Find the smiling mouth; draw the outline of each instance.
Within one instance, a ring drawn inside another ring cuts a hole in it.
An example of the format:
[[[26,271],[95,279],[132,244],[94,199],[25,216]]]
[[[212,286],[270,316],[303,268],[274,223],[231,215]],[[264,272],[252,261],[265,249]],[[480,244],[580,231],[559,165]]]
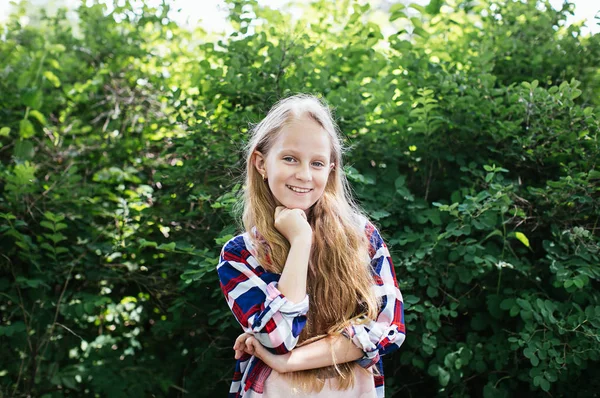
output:
[[[312,189],[302,188],[295,187],[288,185],[285,186],[289,188],[289,189],[297,193],[307,193],[311,191],[312,191]]]

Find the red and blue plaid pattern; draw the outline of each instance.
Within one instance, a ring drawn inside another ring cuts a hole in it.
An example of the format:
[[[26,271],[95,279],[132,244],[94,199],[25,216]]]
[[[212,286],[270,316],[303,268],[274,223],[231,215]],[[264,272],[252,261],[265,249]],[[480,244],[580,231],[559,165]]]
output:
[[[233,238],[224,245],[217,268],[221,287],[230,308],[245,332],[252,333],[263,346],[277,354],[285,354],[294,348],[298,341],[298,337],[306,322],[309,303],[308,296],[298,303],[289,302],[276,286],[281,274],[269,273],[259,264],[249,234],[245,233]],[[374,281],[373,288],[380,300],[380,310],[376,320],[361,319],[344,330],[343,334],[354,342],[366,354],[356,362],[365,368],[375,365],[377,370],[373,375],[378,398],[384,397],[384,380],[381,356],[398,349],[405,339],[405,330],[402,295],[399,289],[392,261],[389,252],[378,231],[370,222],[366,221],[365,232],[370,242],[370,266]],[[258,358],[245,354],[237,361],[229,396],[231,398],[242,397],[252,390],[252,397],[260,397],[271,369]]]

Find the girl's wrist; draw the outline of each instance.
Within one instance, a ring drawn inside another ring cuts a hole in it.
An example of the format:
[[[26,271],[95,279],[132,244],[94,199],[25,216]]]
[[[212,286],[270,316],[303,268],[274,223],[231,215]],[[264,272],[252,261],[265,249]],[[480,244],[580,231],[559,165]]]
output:
[[[297,246],[306,247],[310,248],[312,245],[312,233],[308,234],[304,234],[295,236],[290,242],[291,247],[292,246]]]

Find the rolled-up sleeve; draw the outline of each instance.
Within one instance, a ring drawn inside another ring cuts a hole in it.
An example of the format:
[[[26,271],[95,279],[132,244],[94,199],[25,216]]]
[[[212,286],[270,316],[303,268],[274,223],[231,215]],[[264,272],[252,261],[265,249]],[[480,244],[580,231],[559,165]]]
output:
[[[400,347],[405,339],[405,330],[402,294],[399,289],[392,260],[387,247],[376,228],[371,223],[367,221],[366,232],[370,242],[371,270],[374,280],[373,289],[380,301],[379,311],[376,320],[368,319],[364,316],[358,318],[349,326],[344,329],[343,334],[352,340],[354,344],[365,353],[357,362],[360,366],[367,368],[377,363],[381,356],[394,351]]]
[[[263,346],[277,354],[284,354],[292,350],[297,344],[299,335],[306,323],[306,316],[309,306],[309,300],[307,295],[301,302],[295,303],[291,302],[278,290],[277,285],[280,275],[274,273],[266,272],[247,248],[248,243],[243,235],[239,235],[225,244],[222,250],[217,268],[221,288],[225,296],[228,305],[245,332],[252,333]]]

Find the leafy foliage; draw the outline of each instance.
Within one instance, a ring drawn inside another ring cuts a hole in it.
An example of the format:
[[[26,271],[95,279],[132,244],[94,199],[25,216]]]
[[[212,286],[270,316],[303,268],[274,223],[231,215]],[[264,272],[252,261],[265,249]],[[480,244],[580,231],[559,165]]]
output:
[[[43,12],[25,26],[26,3],[6,23],[0,43],[0,220],[0,345],[0,396],[224,396],[233,370],[231,343],[239,330],[221,295],[215,270],[220,247],[236,232],[235,205],[246,133],[280,97],[297,92],[320,92],[333,106],[349,147],[346,172],[362,205],[381,228],[390,247],[406,305],[407,340],[400,352],[386,359],[386,387],[388,396],[508,397],[522,390],[533,396],[595,396],[599,387],[600,327],[599,262],[599,93],[600,35],[582,36],[579,25],[564,26],[571,3],[557,10],[542,1],[433,1],[427,6],[393,4],[384,18],[366,3],[318,1],[301,5],[305,15],[299,19],[249,0],[229,1],[232,32],[228,37],[183,29],[171,20],[168,6],[87,3],[76,11],[77,23],[63,10],[51,17]]]

